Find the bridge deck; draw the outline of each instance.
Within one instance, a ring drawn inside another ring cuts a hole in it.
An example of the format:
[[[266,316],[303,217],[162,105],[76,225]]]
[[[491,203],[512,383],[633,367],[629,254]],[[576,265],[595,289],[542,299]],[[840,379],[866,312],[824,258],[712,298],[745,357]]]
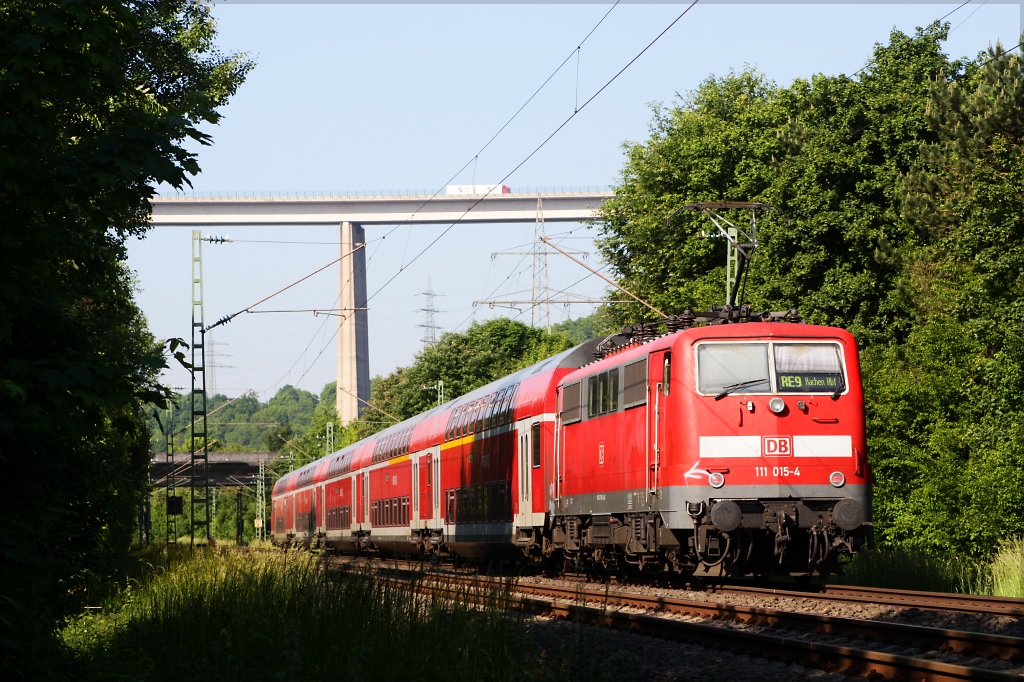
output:
[[[615,195],[609,192],[581,193],[465,195],[409,196],[329,197],[161,197],[153,199],[152,224],[160,226],[303,225],[339,224],[345,222],[363,225],[391,225],[401,223],[429,224],[468,223],[530,223],[536,221],[539,198],[545,222],[577,222],[595,218],[597,208]]]

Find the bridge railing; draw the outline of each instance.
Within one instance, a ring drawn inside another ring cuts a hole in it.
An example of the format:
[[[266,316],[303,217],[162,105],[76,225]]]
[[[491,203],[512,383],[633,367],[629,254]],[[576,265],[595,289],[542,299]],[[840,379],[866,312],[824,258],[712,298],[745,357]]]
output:
[[[298,200],[344,198],[429,198],[437,192],[437,198],[452,196],[461,197],[483,195],[448,195],[441,191],[426,189],[398,190],[381,190],[256,190],[234,191],[187,191],[158,193],[156,199],[168,200],[239,199],[294,199]],[[580,186],[513,187],[510,195],[556,195],[561,196],[574,195],[613,194],[613,189],[607,186]]]

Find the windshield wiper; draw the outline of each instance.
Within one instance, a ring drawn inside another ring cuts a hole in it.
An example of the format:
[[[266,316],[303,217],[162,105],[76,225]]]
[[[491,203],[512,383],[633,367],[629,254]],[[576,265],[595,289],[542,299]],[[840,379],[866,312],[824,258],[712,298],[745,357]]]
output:
[[[723,387],[723,391],[713,397],[716,401],[725,397],[735,390],[749,386],[768,382],[767,377],[762,379],[757,379],[740,382]]]
[[[831,399],[834,401],[839,399],[843,392],[846,388],[845,380],[843,380],[835,392],[832,393]]]

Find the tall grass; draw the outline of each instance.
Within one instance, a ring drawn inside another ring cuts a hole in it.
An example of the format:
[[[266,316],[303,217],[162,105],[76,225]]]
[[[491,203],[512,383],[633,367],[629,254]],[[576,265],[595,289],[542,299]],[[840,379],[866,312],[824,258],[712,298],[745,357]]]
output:
[[[1006,541],[1001,545],[991,565],[991,576],[992,594],[1000,596],[1024,598],[1024,537]]]
[[[844,568],[844,575],[828,581],[866,586],[941,592],[976,592],[982,567],[975,562],[955,557],[940,556],[918,549],[896,548],[887,547],[857,554]]]
[[[941,555],[917,549],[883,548],[858,554],[844,568],[844,574],[828,581],[833,582],[887,588],[991,595],[1024,598],[1024,538],[1003,542],[989,562],[955,555]]]
[[[198,550],[188,559],[154,572],[111,601],[103,611],[86,614],[68,623],[61,634],[69,652],[66,668],[68,678],[117,678],[152,680],[255,680],[356,679],[361,680],[514,679],[525,650],[526,626],[507,606],[508,592],[489,592],[485,606],[474,606],[471,599],[444,599],[417,592],[415,585],[359,573],[327,571],[308,554]]]

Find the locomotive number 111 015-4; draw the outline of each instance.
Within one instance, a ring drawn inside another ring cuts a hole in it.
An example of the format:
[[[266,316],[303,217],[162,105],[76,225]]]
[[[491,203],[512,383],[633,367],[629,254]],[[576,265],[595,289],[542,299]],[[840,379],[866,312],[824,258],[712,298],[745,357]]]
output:
[[[792,468],[788,466],[777,466],[773,467],[761,466],[757,466],[755,469],[755,475],[759,477],[773,476],[778,477],[780,476],[785,477],[793,476],[798,477],[800,476],[800,468],[796,467]]]

